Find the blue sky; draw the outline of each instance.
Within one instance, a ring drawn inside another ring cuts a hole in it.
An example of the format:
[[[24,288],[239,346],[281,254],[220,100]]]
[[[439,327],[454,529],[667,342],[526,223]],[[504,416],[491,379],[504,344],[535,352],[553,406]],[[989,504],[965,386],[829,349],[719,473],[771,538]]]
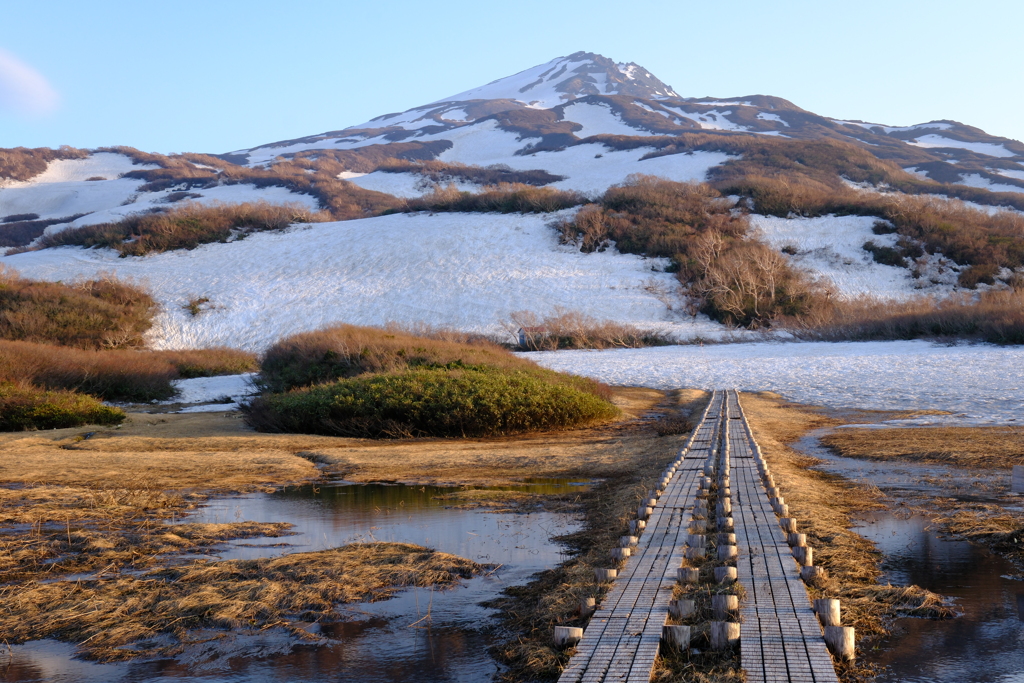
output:
[[[1018,33],[1024,21],[1024,2],[801,2],[614,1],[489,3],[478,0],[347,2],[177,1],[173,3],[7,1],[0,20],[0,147],[128,145],[155,152],[220,152],[341,128],[447,96],[578,50],[598,52],[619,61],[636,61],[685,96],[776,95],[825,116],[901,125],[952,118],[998,135],[1024,140],[1024,57]]]

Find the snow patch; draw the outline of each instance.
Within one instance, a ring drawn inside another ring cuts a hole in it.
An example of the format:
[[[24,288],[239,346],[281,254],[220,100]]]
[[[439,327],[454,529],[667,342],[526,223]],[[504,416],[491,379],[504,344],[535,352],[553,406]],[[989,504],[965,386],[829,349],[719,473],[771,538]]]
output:
[[[757,119],[767,121],[773,121],[781,124],[789,128],[789,124],[777,114],[763,112],[759,112],[756,117]]]
[[[963,174],[958,184],[966,185],[972,187],[984,189],[994,192],[1009,192],[1024,193],[1024,187],[993,182],[989,179],[978,174]]]
[[[686,111],[680,107],[670,107],[666,105],[665,109],[669,109],[675,112],[680,116],[691,120],[699,124],[701,128],[713,130],[742,131],[749,131],[748,127],[733,122],[725,117],[733,112],[725,111],[710,110],[706,112],[698,113],[690,112]],[[712,103],[715,104],[725,104],[723,103]]]
[[[583,125],[583,129],[574,133],[579,138],[585,138],[590,136],[603,134],[629,136],[651,136],[657,134],[650,131],[634,127],[624,122],[618,114],[606,104],[574,103],[564,108],[564,119]]]
[[[907,268],[884,265],[874,261],[871,254],[862,248],[869,240],[880,246],[895,246],[897,238],[895,234],[877,235],[872,232],[872,227],[878,218],[859,216],[827,216],[815,218],[783,218],[768,216],[752,215],[750,219],[752,228],[761,239],[774,249],[794,248],[797,253],[788,257],[795,266],[832,283],[838,297],[849,298],[861,295],[870,295],[885,299],[901,299],[928,291],[950,291],[957,278],[951,263],[935,265],[935,269],[943,268],[943,273],[928,274],[915,280]]]
[[[915,140],[908,141],[908,144],[924,148],[955,148],[968,150],[980,154],[996,157],[1015,157],[1015,153],[1008,150],[1001,144],[976,142],[966,142],[935,134],[930,134],[919,137]]]

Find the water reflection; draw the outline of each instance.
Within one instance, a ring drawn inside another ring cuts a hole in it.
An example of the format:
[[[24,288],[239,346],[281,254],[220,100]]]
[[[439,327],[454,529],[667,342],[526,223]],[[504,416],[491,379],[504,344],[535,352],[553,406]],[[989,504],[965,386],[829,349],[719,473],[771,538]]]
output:
[[[397,681],[473,683],[490,680],[499,668],[488,652],[495,636],[488,630],[493,612],[478,604],[496,596],[506,587],[527,582],[532,574],[564,561],[564,550],[550,539],[579,529],[579,521],[574,515],[539,510],[527,513],[497,513],[454,507],[449,487],[341,484],[295,487],[270,494],[259,494],[215,500],[185,521],[204,522],[256,521],[293,523],[297,534],[279,539],[248,539],[219,547],[216,554],[223,559],[266,557],[335,547],[349,542],[373,540],[414,543],[498,566],[494,572],[464,582],[458,589],[444,591],[416,588],[401,592],[393,600],[347,605],[341,611],[345,623],[310,629],[326,644],[298,646],[273,629],[257,634],[232,634],[228,640],[216,640],[176,660],[98,664],[74,660],[72,645],[42,640],[13,647],[10,661],[0,652],[0,680],[11,682],[101,682],[132,683],[163,678],[206,682],[364,681],[370,683]],[[538,493],[576,492],[587,483],[573,480],[535,480],[522,487],[501,487]]]
[[[884,579],[896,585],[914,584],[954,599],[963,615],[955,619],[939,620],[908,618],[898,620],[896,632],[875,650],[864,654],[868,660],[886,667],[878,682],[947,683],[1024,682],[1024,629],[1020,612],[1024,604],[1024,584],[1005,577],[1015,570],[1008,561],[968,542],[941,537],[929,525],[929,519],[919,516],[897,517],[889,513],[877,513],[868,516],[857,531],[877,544],[884,555]]]

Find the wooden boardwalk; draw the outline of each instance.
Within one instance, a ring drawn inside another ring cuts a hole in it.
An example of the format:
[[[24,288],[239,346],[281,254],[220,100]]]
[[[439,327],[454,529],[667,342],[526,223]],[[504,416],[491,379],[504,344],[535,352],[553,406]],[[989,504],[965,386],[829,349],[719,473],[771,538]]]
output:
[[[758,451],[746,423],[735,391],[715,392],[693,434],[664,475],[670,479],[652,511],[638,545],[588,625],[574,655],[559,679],[560,683],[649,683],[655,664],[679,567],[683,565],[685,543],[706,463],[727,463],[731,481],[734,527],[738,550],[737,575],[747,594],[741,604],[741,661],[750,683],[798,682],[802,683],[837,682],[832,662],[785,538],[759,478],[756,461]]]

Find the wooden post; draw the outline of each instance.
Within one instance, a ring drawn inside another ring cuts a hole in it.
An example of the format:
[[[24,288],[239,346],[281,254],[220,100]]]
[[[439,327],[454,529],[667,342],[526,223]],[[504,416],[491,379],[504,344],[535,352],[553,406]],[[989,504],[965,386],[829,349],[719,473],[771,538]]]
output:
[[[717,521],[719,530],[726,532],[731,532],[734,527],[734,522],[732,516],[726,516],[724,517],[718,517]]]
[[[627,536],[622,536],[619,538],[620,546],[627,548],[633,547],[638,545],[639,539],[635,536],[629,535]]]
[[[660,489],[653,489],[648,491],[648,498],[657,500],[656,499],[660,498],[661,494],[662,493]]]
[[[728,486],[724,486],[726,487],[721,488],[719,492],[723,499],[731,499],[731,490]]]
[[[740,623],[721,621],[712,621],[710,624],[710,632],[711,648],[714,650],[724,650],[731,649],[738,645],[740,634]]]
[[[637,514],[638,519],[645,519],[649,517],[653,513],[653,509],[642,504],[638,509]]]
[[[712,595],[712,606],[715,619],[722,620],[728,619],[730,613],[738,609],[738,596],[725,594]]]
[[[653,498],[648,498],[646,501],[646,506],[650,508],[653,508],[657,506],[657,499],[652,497]]]
[[[806,546],[806,534],[798,533],[791,533],[787,535],[787,541],[790,546]]]
[[[717,557],[719,561],[727,561],[736,558],[738,554],[737,545],[719,545],[717,548]]]
[[[699,569],[695,568],[682,567],[677,569],[677,578],[680,583],[697,583],[699,579]]]
[[[702,534],[706,531],[706,520],[691,520],[689,527],[689,533]]]
[[[731,501],[727,499],[723,499],[722,501],[717,504],[717,512],[718,516],[728,516],[732,511]]]
[[[784,504],[778,504],[775,508],[776,514],[780,517],[789,517],[789,510],[788,505]]]
[[[688,649],[691,638],[691,627],[688,625],[664,625],[663,630],[662,639],[668,646],[680,649]]]
[[[627,559],[631,554],[631,548],[626,548],[621,547],[617,548],[613,548],[610,552],[611,558],[615,561],[621,561]]]
[[[735,534],[731,533],[717,533],[717,543],[722,544],[736,544],[736,538]]]
[[[847,627],[830,625],[824,627],[824,635],[825,641],[829,649],[836,658],[842,660],[853,660],[855,657],[855,629],[852,627]]]
[[[583,638],[583,628],[575,627],[555,626],[554,629],[554,642],[557,647],[569,647],[577,644]]]
[[[582,598],[580,605],[580,613],[583,618],[593,614],[596,608],[596,598],[592,597]]]
[[[1011,493],[1024,493],[1024,466],[1017,465],[1012,468],[1011,485]]]
[[[686,545],[693,548],[706,548],[706,536],[701,534],[688,534],[686,542]]]
[[[773,485],[773,486],[769,487],[767,492],[769,498],[777,498],[781,495],[779,489]]]
[[[714,570],[715,579],[717,583],[731,583],[736,581],[737,577],[737,569],[734,567],[716,567]]]
[[[801,578],[807,583],[812,584],[819,580],[823,580],[828,577],[826,570],[821,567],[815,566],[805,566],[801,568],[800,573]]]
[[[813,602],[815,612],[817,613],[819,620],[823,626],[837,626],[841,625],[840,600],[836,599],[815,599]]]
[[[714,475],[714,470],[713,466],[709,465],[705,465],[703,469],[703,475],[706,477],[710,477]]]
[[[682,620],[688,618],[694,614],[695,608],[695,602],[691,599],[680,599],[669,601],[669,611],[673,618]]]
[[[613,581],[617,576],[617,569],[608,569],[594,568],[596,582],[603,583]]]
[[[706,547],[691,547],[687,546],[684,552],[684,557],[687,559],[697,561],[703,560],[706,556]]]
[[[629,528],[631,535],[637,536],[639,532],[644,530],[646,526],[646,522],[642,520],[631,520],[629,523]]]
[[[779,519],[781,528],[788,533],[797,533],[797,519],[788,517],[783,517]]]
[[[806,546],[797,546],[792,548],[793,554],[797,561],[802,565],[807,566],[811,566],[814,564],[813,559],[813,548]]]

